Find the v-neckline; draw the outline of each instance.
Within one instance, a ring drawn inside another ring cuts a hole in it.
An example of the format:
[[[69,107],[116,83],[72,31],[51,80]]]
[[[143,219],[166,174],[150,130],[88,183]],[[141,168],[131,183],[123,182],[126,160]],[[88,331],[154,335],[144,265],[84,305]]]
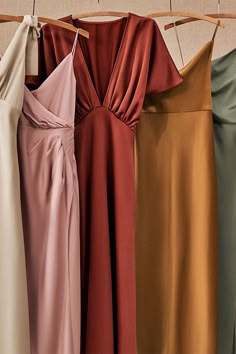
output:
[[[73,59],[74,57],[72,52],[68,53],[61,62],[51,73],[39,86],[39,87],[31,91],[30,91],[26,85],[24,86],[25,90],[25,95],[27,95],[28,96],[30,100],[34,100],[38,106],[52,118],[55,120],[62,122],[68,122],[65,119],[60,117],[53,112],[46,108],[37,95],[37,94],[46,89],[47,86],[52,79],[57,73],[59,69],[63,66],[67,67],[66,65],[69,60],[71,60],[73,66]],[[74,73],[74,69],[73,71],[73,75],[75,82],[76,80]]]
[[[121,18],[117,20],[105,21],[98,22],[88,21],[81,21],[80,19],[80,22],[95,24],[103,24],[115,22],[122,21],[126,18],[125,28],[124,28],[122,36],[117,54],[115,60],[111,74],[109,78],[107,87],[105,93],[104,98],[100,99],[92,79],[92,77],[88,68],[88,66],[83,53],[79,40],[78,41],[78,48],[80,57],[89,82],[93,91],[94,95],[100,106],[104,106],[106,102],[107,98],[111,85],[112,82],[115,75],[116,69],[121,56],[121,54],[124,44],[128,30],[128,28],[132,14],[129,11],[127,17],[121,17]],[[72,14],[70,19],[72,24],[74,24],[72,16]]]
[[[202,56],[208,48],[209,47],[213,47],[214,43],[214,40],[210,40],[198,51],[186,65],[179,70],[179,71],[182,76],[186,76],[191,70],[194,65],[200,60]]]
[[[72,66],[73,64],[73,54],[71,51],[70,53],[66,55],[66,56],[49,75],[36,89],[29,91],[33,96],[39,92],[47,87],[48,84],[57,73],[59,69],[61,69],[62,66],[66,64],[69,59],[72,60]],[[73,73],[74,75],[74,70]]]

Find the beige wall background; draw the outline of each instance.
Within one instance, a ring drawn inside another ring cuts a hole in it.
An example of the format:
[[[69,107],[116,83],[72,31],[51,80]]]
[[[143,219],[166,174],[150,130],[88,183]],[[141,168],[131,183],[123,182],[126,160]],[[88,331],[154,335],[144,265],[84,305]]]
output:
[[[35,14],[55,18],[59,18],[70,14],[74,14],[82,12],[107,10],[122,11],[129,11],[137,14],[144,15],[152,12],[165,11],[169,11],[169,0],[148,0],[144,1],[140,0],[101,0],[98,4],[98,0],[36,0],[36,10]],[[178,27],[178,32],[185,64],[189,61],[204,44],[211,39],[214,29],[214,25],[201,21]],[[219,29],[217,34],[213,56],[215,58],[223,55],[236,47],[236,20],[225,20],[225,29]],[[217,8],[218,0],[172,0],[172,4],[173,10],[192,11],[202,13],[210,13],[217,12]],[[0,0],[0,13],[5,14],[23,15],[32,13],[33,0]],[[172,18],[165,18],[156,20],[161,30],[168,48],[177,66],[182,67],[181,60],[174,28],[165,32],[163,25],[172,21]],[[0,52],[3,53],[15,32],[18,24],[0,24]],[[236,13],[236,0],[221,0],[220,6],[221,12]],[[103,20],[110,19],[100,17],[99,20]]]

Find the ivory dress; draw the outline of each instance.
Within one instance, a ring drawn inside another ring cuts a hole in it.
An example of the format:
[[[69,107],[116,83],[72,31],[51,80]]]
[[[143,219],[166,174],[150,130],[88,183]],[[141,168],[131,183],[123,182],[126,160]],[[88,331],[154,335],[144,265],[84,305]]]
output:
[[[0,354],[29,354],[30,350],[29,343],[29,329],[28,306],[25,261],[24,245],[22,229],[22,224],[20,200],[20,191],[19,174],[17,154],[17,126],[22,107],[24,91],[25,69],[27,46],[29,43],[32,33],[31,27],[37,27],[37,19],[30,16],[25,16],[23,21],[19,26],[12,40],[0,62]]]
[[[236,193],[236,166],[235,162],[236,148],[236,51],[235,49],[222,57],[217,59],[212,62],[212,87],[213,109],[215,145],[217,169],[218,187],[219,223],[219,275],[218,298],[218,311],[219,315],[218,326],[218,354],[225,353],[236,354],[236,330],[235,326],[236,306]]]
[[[136,228],[136,269],[137,291],[137,330],[139,354],[216,354],[217,331],[217,193],[213,130],[211,92],[211,57],[213,42],[209,42],[181,72],[184,81],[177,87],[157,96],[146,98],[140,123],[137,129],[136,157],[137,165],[137,205]]]
[[[41,86],[36,90],[32,92],[25,88],[23,112],[19,121],[18,134],[18,144],[21,186],[23,225],[25,243],[29,301],[31,346],[31,354],[80,354],[80,246],[79,215],[79,197],[78,182],[74,152],[74,123],[76,88],[76,82],[73,69],[73,55],[71,51]]]
[[[77,93],[75,139],[75,152],[80,185],[81,219],[82,313],[81,352],[88,354],[136,354],[136,311],[134,249],[135,204],[134,151],[134,133],[139,117],[146,92],[160,92],[178,84],[182,80],[167,50],[158,27],[153,20],[130,14],[128,16],[114,21],[100,22],[73,21],[71,15],[63,20],[88,31],[90,35],[89,40],[80,36],[74,63],[77,83]],[[40,43],[39,80],[44,79],[67,54],[72,42],[71,33],[67,31],[59,31],[52,27],[48,26],[43,29]]]

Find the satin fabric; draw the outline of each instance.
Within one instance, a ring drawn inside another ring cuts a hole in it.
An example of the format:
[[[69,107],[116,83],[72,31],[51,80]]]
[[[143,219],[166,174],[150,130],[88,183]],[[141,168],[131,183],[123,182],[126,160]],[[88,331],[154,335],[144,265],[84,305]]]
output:
[[[213,109],[215,145],[217,167],[218,189],[219,221],[219,265],[218,310],[219,314],[218,331],[218,354],[225,353],[236,354],[235,318],[236,312],[235,308],[236,304],[236,237],[235,233],[236,223],[236,207],[235,184],[236,173],[235,162],[236,140],[236,74],[235,70],[236,60],[236,49],[226,55],[213,61],[212,64],[212,87]]]
[[[136,246],[137,315],[138,354],[216,354],[217,330],[217,192],[213,132],[211,89],[211,57],[213,42],[208,42],[185,68],[180,71],[184,82],[163,94],[146,97],[140,123],[137,128],[136,142],[137,184]]]
[[[71,52],[41,86],[36,90],[32,92],[25,88],[23,112],[20,118],[18,130],[18,145],[21,183],[21,193],[24,234],[29,298],[31,347],[31,354],[80,354],[80,242],[79,219],[79,198],[78,181],[74,151],[74,122],[76,83],[73,70],[73,57]]]
[[[24,246],[22,227],[20,196],[20,186],[17,153],[17,145],[16,136],[18,120],[20,116],[23,102],[25,69],[26,63],[27,46],[34,37],[32,34],[37,26],[37,20],[30,17],[32,16],[25,16],[0,62],[0,354],[30,354],[29,324],[28,303],[26,277]]]
[[[170,57],[158,28],[153,20],[129,14],[128,17],[106,22],[90,22],[75,20],[70,16],[62,20],[89,31],[90,35],[89,41],[81,36],[74,64],[77,83],[76,125],[75,132],[75,150],[80,187],[81,209],[81,254],[82,276],[82,353],[101,354],[136,354],[136,305],[134,259],[135,193],[134,164],[134,129],[139,119],[145,92],[159,92],[178,84],[182,80]],[[67,31],[59,31],[52,27],[45,26],[39,43],[40,57],[39,63],[40,71],[38,80],[42,81],[65,56],[71,44],[71,33]]]

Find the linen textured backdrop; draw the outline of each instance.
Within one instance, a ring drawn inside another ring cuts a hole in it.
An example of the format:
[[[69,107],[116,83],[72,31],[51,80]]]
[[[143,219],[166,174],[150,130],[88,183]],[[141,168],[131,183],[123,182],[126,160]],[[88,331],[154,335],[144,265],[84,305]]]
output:
[[[82,12],[108,10],[121,11],[130,11],[142,15],[153,12],[162,11],[169,11],[169,0],[149,0],[145,1],[141,0],[100,0],[99,5],[97,0],[36,0],[36,9],[35,14],[38,15],[59,18],[67,15],[73,13],[73,14]],[[185,64],[189,61],[192,57],[211,37],[215,26],[204,22],[196,22],[177,27]],[[217,34],[213,57],[213,59],[228,52],[236,46],[236,20],[225,20],[225,29],[220,29]],[[217,0],[172,0],[173,10],[191,11],[205,13],[212,13],[217,12]],[[33,0],[0,0],[0,13],[17,15],[32,14],[32,8]],[[171,22],[172,18],[156,19],[161,30],[169,50],[178,68],[182,67],[180,55],[174,29],[166,31],[162,28],[165,23]],[[14,34],[17,24],[13,23],[11,24],[1,24],[0,29],[0,52],[3,53]],[[221,12],[231,12],[236,13],[236,0],[221,0]],[[102,20],[101,16],[98,20]]]

